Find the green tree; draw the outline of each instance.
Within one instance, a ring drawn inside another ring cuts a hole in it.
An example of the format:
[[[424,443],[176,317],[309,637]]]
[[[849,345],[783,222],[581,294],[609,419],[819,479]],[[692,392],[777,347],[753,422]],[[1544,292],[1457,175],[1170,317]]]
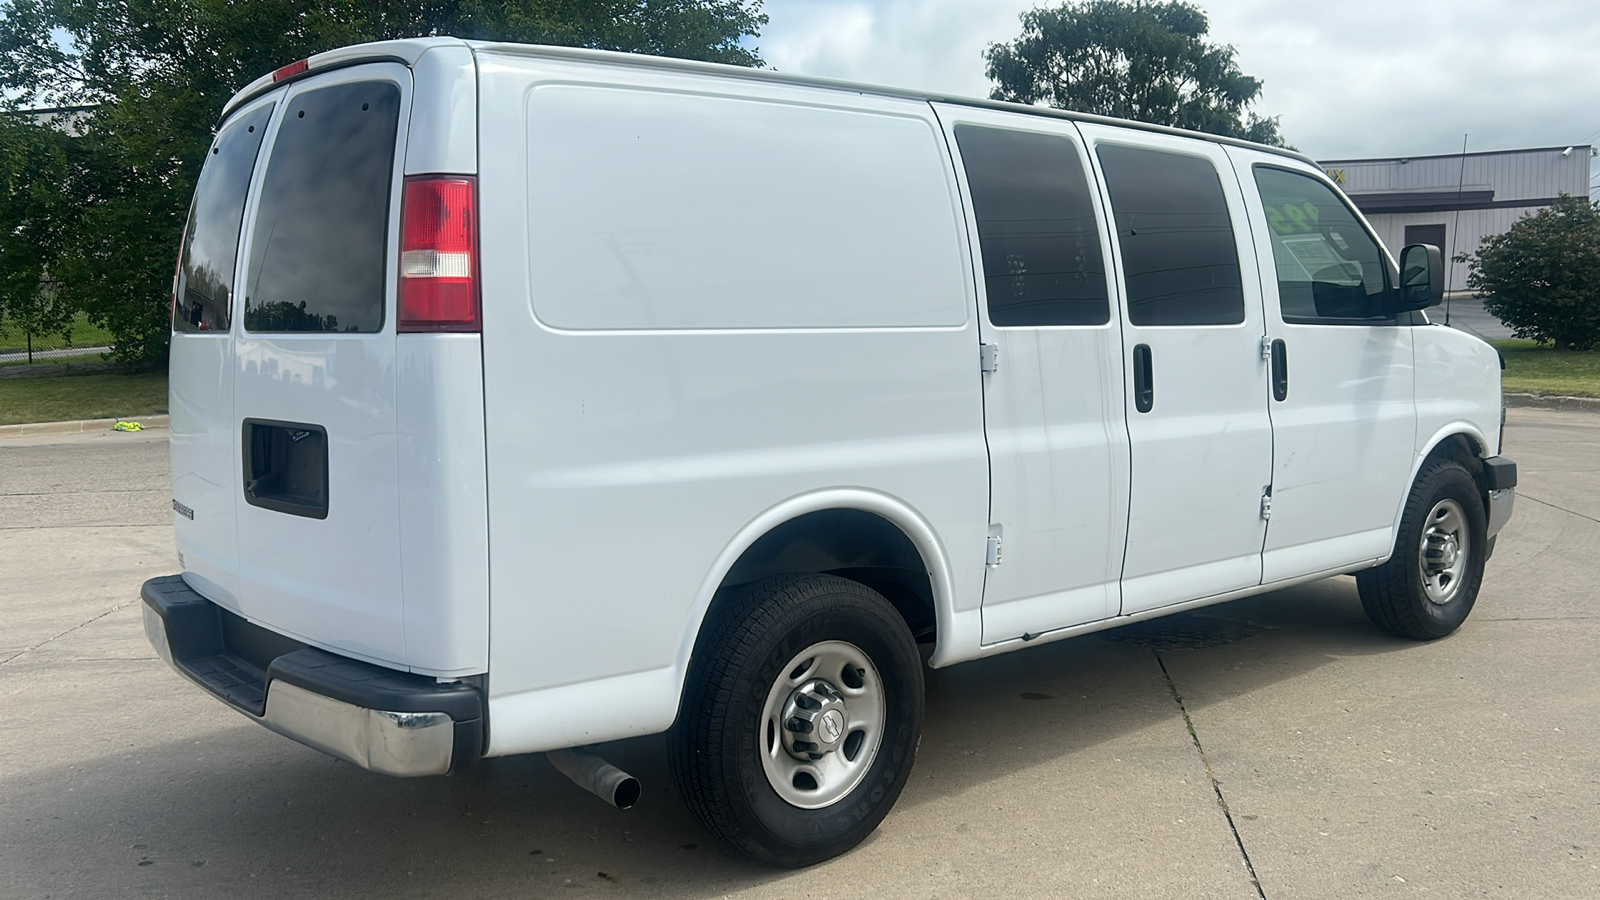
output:
[[[1235,48],[1206,42],[1209,25],[1205,12],[1188,2],[1145,2],[1141,0],[1085,0],[1021,13],[1022,34],[1011,43],[991,44],[985,52],[988,76],[995,82],[992,99],[1060,108],[1189,129],[1284,147],[1276,117],[1264,118],[1246,109],[1261,93],[1262,82],[1241,72],[1234,61]]]
[[[467,38],[557,44],[663,55],[751,66],[762,64],[757,52],[742,43],[767,22],[759,0],[551,0],[251,0],[0,0],[0,95],[8,106],[96,104],[98,108],[73,131],[65,169],[54,183],[59,208],[75,212],[51,219],[49,241],[42,234],[23,241],[59,281],[63,298],[115,335],[113,356],[124,361],[159,361],[167,351],[169,294],[179,239],[195,180],[223,104],[237,89],[278,66],[332,48],[372,40],[447,34]]]
[[[1470,264],[1468,287],[1484,295],[1484,308],[1512,329],[1514,336],[1554,344],[1556,350],[1589,350],[1600,346],[1600,204],[1562,194],[1554,204],[1517,220],[1507,232],[1484,239],[1475,253],[1456,255],[1456,261]]]
[[[33,122],[32,117],[0,115],[0,331],[8,338],[22,340],[31,353],[36,337],[68,333],[73,313],[46,264],[59,250],[60,224],[67,210],[60,188],[68,168],[65,137],[50,125]]]

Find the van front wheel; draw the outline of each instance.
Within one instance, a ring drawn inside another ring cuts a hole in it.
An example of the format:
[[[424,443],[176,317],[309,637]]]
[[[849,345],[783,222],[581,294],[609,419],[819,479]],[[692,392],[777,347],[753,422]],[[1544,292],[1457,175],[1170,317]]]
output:
[[[1358,593],[1370,620],[1392,634],[1419,640],[1433,640],[1450,634],[1462,624],[1473,607],[1480,586],[1487,548],[1485,510],[1474,479],[1461,462],[1441,459],[1422,469],[1403,512],[1394,551],[1387,563],[1357,574]]]
[[[849,850],[872,832],[892,807],[907,779],[914,758],[923,714],[923,684],[920,655],[903,618],[881,595],[859,583],[828,575],[779,576],[739,588],[698,641],[680,714],[670,736],[671,762],[680,795],[703,826],[745,854],[773,866],[796,867],[817,863]]]

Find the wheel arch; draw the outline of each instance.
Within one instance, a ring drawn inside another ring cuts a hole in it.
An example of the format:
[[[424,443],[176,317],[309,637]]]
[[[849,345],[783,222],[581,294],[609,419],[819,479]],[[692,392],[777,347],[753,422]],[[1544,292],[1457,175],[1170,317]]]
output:
[[[696,645],[725,588],[781,573],[831,572],[866,584],[883,594],[901,613],[914,633],[931,629],[934,635],[946,634],[953,605],[953,577],[948,556],[933,526],[909,504],[888,494],[857,488],[835,488],[791,497],[762,511],[734,535],[713,563],[698,590],[680,644],[675,669],[680,698]],[[894,573],[909,571],[913,563],[922,570],[923,584]]]
[[[1456,421],[1439,428],[1429,439],[1415,456],[1404,495],[1398,499],[1391,524],[1391,545],[1398,532],[1406,504],[1424,467],[1433,460],[1443,458],[1457,459],[1467,466],[1475,481],[1482,485],[1482,467],[1480,461],[1488,452],[1489,443],[1482,431],[1469,421]],[[1387,555],[1377,563],[1387,561]]]

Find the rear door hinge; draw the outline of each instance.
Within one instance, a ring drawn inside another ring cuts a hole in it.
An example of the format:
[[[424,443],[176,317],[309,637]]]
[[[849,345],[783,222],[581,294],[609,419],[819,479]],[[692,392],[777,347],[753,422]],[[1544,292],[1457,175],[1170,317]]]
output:
[[[1002,559],[1002,534],[1000,525],[991,525],[987,541],[986,558],[986,565],[993,567],[1000,566]]]
[[[1271,485],[1264,487],[1260,503],[1260,518],[1263,520],[1270,520],[1272,509],[1272,490]]]
[[[997,344],[983,343],[980,347],[980,368],[983,373],[997,372],[999,364],[999,348]]]

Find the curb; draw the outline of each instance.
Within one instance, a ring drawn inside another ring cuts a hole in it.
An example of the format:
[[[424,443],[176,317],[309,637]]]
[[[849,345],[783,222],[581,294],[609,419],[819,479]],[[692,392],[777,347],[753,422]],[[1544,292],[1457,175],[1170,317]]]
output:
[[[1507,407],[1520,408],[1534,408],[1576,411],[1600,412],[1600,398],[1548,395],[1524,393],[1504,393],[1503,402]]]
[[[118,421],[138,421],[147,429],[169,427],[169,415],[163,414],[125,419],[110,418],[10,425],[0,425],[0,437],[11,436],[64,433],[84,433],[105,431],[109,432]]]

